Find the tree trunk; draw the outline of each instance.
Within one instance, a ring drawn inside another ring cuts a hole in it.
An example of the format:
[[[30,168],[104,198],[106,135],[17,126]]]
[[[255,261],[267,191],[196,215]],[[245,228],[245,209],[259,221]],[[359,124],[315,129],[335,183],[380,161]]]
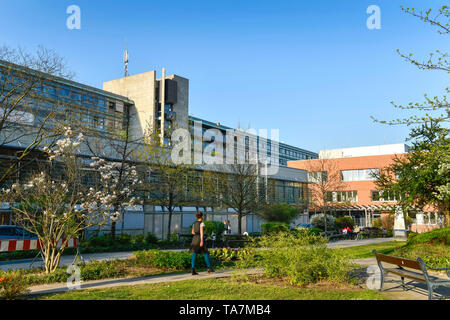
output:
[[[173,214],[172,210],[174,209],[170,208],[169,209],[169,214],[168,229],[168,233],[167,240],[170,240],[171,222],[172,222],[172,212]]]
[[[116,232],[116,223],[114,220],[111,225],[111,231],[110,235],[112,240],[115,240]]]
[[[115,240],[116,234],[116,228],[117,222],[115,221],[114,220],[111,224],[111,231],[110,236],[112,240]],[[114,205],[113,209],[114,211],[115,212],[116,212],[117,206],[118,205]]]
[[[241,235],[242,235],[242,218],[243,218],[242,214],[239,213],[238,216],[238,234]]]
[[[444,209],[445,225],[446,227],[450,227],[450,209],[446,209],[445,211]]]

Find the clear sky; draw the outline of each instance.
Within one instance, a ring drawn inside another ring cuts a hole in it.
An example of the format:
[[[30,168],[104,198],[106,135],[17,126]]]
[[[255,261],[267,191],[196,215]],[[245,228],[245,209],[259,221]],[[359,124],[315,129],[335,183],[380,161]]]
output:
[[[362,146],[403,142],[409,130],[404,127],[391,127],[373,123],[370,116],[388,120],[402,115],[391,106],[390,101],[406,104],[411,101],[422,101],[424,92],[432,96],[441,95],[449,83],[448,74],[419,70],[402,60],[396,53],[396,48],[425,58],[427,53],[435,50],[450,51],[448,37],[440,35],[430,26],[402,12],[399,5],[420,8],[436,8],[449,1],[433,0],[422,1],[404,0],[316,0],[312,1],[220,0],[172,0],[168,1],[140,0],[117,1],[95,0],[0,0],[0,44],[34,50],[39,44],[52,49],[67,59],[69,68],[76,73],[76,81],[101,88],[103,82],[123,76],[123,55],[125,38],[131,55],[129,71],[133,74],[165,68],[169,74],[174,73],[190,79],[190,114],[229,126],[236,126],[271,129],[280,129],[281,141],[314,151],[331,148]],[[69,30],[66,26],[66,8],[73,3],[81,8],[81,30]],[[367,7],[374,4],[381,8],[381,30],[370,30],[366,27]]]

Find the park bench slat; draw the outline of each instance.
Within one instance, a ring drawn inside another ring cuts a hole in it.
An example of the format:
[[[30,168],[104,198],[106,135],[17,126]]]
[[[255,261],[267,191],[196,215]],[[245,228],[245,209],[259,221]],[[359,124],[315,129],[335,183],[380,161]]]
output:
[[[376,256],[379,261],[382,261],[391,264],[399,266],[418,270],[422,270],[419,262],[417,261],[406,259],[403,258],[390,256],[382,254],[376,253]]]
[[[385,268],[385,270],[386,272],[391,273],[404,277],[416,280],[416,281],[425,282],[426,284],[426,279],[424,275],[420,273],[402,269],[396,268]]]
[[[428,296],[429,300],[432,300],[434,295],[434,289],[440,286],[445,286],[450,287],[450,280],[441,279],[430,275],[429,276],[428,269],[438,271],[447,271],[447,276],[450,277],[450,268],[434,269],[426,265],[426,263],[419,257],[417,261],[396,257],[390,256],[378,253],[375,249],[374,251],[381,274],[380,292],[382,291],[385,275],[388,273],[392,273],[401,277],[402,285],[403,289],[406,290],[404,279],[406,278],[426,283],[428,288]],[[397,268],[387,268],[383,266],[382,262],[394,265],[397,265]],[[421,273],[404,269],[407,268],[421,271]]]

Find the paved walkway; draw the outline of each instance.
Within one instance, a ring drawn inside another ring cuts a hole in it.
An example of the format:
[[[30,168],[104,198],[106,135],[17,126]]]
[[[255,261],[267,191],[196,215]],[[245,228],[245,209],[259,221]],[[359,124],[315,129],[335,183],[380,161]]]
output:
[[[158,275],[149,277],[135,278],[129,278],[102,280],[82,282],[81,289],[99,289],[123,286],[132,286],[148,284],[173,282],[180,281],[199,279],[227,278],[232,276],[235,272],[235,270],[220,270],[210,274],[206,272],[199,272],[199,275],[193,276],[189,273],[162,275]],[[33,296],[38,295],[60,293],[69,291],[66,283],[43,285],[31,287],[29,295]],[[264,272],[259,269],[252,269],[245,272],[247,274],[258,274]]]
[[[220,270],[214,273],[210,274],[206,272],[202,272],[197,276],[193,276],[189,273],[185,273],[164,275],[158,275],[149,277],[113,279],[92,281],[82,282],[81,289],[99,289],[116,287],[121,286],[130,286],[159,283],[163,283],[188,280],[199,279],[224,278],[230,277],[234,274],[235,270]],[[394,300],[428,300],[428,293],[426,284],[415,282],[411,282],[407,284],[407,291],[400,286],[400,278],[393,275],[389,275],[381,293],[388,298]],[[56,284],[43,285],[31,287],[29,295],[33,296],[47,294],[61,293],[69,290],[66,283],[58,283]],[[378,270],[376,259],[372,258],[366,259],[358,259],[353,261],[362,266],[362,280],[365,281],[369,275],[367,273],[367,267],[373,266],[374,270]],[[450,288],[442,287],[435,290],[437,297],[450,297]],[[246,270],[246,274],[258,274],[263,272],[260,269]],[[432,273],[433,275],[438,276],[444,279],[447,277],[444,274]]]
[[[388,242],[395,241],[395,239],[393,238],[371,238],[373,239],[368,239],[348,240],[341,240],[333,242],[328,243],[328,248],[341,248],[358,246],[374,244]]]
[[[345,247],[349,247],[393,241],[393,238],[376,238],[374,239],[348,240],[342,240],[334,242],[329,243],[328,246],[330,248]],[[133,252],[115,252],[111,253],[100,253],[82,254],[83,259],[87,262],[89,261],[96,260],[100,261],[104,260],[127,259],[133,256]],[[27,260],[15,261],[4,262],[0,262],[0,269],[6,271],[11,270],[26,269],[43,267],[42,261],[36,260],[31,266],[32,259]],[[61,256],[60,266],[67,266],[72,264],[75,256],[71,255]],[[168,250],[171,251],[184,251],[183,250],[176,250]]]
[[[407,282],[407,290],[404,290],[401,286],[401,282],[400,277],[390,274],[386,278],[387,282],[383,286],[382,294],[388,298],[394,300],[428,300],[428,291],[426,283],[417,282]],[[360,259],[354,260],[354,262],[366,268],[372,266],[373,270],[379,270],[377,263],[375,258],[369,258],[365,259]],[[439,298],[447,297],[448,301],[450,298],[450,287],[440,287],[434,290],[436,297]],[[448,280],[448,278],[444,273],[429,272],[429,274]],[[389,267],[395,267],[397,266],[386,264]],[[366,278],[369,277],[367,273]],[[408,279],[404,280],[408,281]]]

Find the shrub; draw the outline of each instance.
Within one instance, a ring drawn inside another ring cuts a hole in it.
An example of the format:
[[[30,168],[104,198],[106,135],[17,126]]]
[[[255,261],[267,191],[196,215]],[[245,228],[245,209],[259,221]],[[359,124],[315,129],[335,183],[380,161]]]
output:
[[[179,237],[177,232],[174,232],[170,234],[169,241],[173,243],[175,243],[179,242]]]
[[[308,230],[310,231],[310,232],[314,234],[319,235],[323,232],[325,232],[321,229],[317,228],[312,228]]]
[[[110,236],[104,235],[101,236],[93,237],[86,242],[87,246],[100,247],[108,247],[112,245],[113,243],[113,241]]]
[[[416,234],[408,239],[408,244],[430,243],[435,243],[450,244],[450,228],[444,228],[442,229],[438,229],[423,233],[419,234]]]
[[[158,243],[158,239],[153,233],[149,232],[145,238],[146,242],[150,244],[156,244]]]
[[[142,234],[138,234],[134,236],[131,239],[131,243],[134,244],[141,244],[145,242],[145,236]]]
[[[206,232],[210,235],[214,232],[216,236],[216,239],[219,240],[222,238],[223,234],[225,231],[225,226],[223,222],[213,221],[207,221],[205,225],[206,231]],[[209,224],[209,228],[208,226],[207,224]]]
[[[110,278],[123,277],[126,273],[125,264],[121,261],[98,261],[94,260],[80,267],[81,271],[81,278],[84,280],[97,280]]]
[[[339,282],[349,281],[349,272],[353,266],[349,260],[336,250],[327,248],[327,239],[313,234],[307,230],[302,230],[295,234],[289,233],[280,233],[275,235],[271,234],[264,236],[259,239],[259,245],[267,249],[256,251],[248,251],[251,253],[243,257],[242,261],[238,261],[237,265],[240,267],[246,267],[250,266],[263,268],[266,277],[287,279],[291,285],[304,285],[317,282],[323,280],[329,280]]]
[[[378,228],[382,228],[383,226],[382,220],[381,218],[377,218],[372,221],[372,226]]]
[[[299,212],[297,208],[291,206],[286,203],[278,203],[276,204],[271,204],[264,209],[260,214],[266,221],[271,222],[281,222],[289,224],[298,216]]]
[[[336,218],[336,227],[340,230],[347,228],[353,229],[354,228],[355,222],[353,218],[351,217],[349,217],[345,216],[347,217],[342,217]]]
[[[133,253],[136,257],[136,263],[141,264],[148,265],[153,267],[166,269],[177,270],[185,270],[191,268],[191,264],[192,254],[188,252],[175,252],[155,250],[150,250],[146,251],[142,251]],[[202,267],[203,259],[197,259],[197,265]]]
[[[205,233],[209,236],[211,236],[214,232],[217,238],[217,239],[221,239],[222,236],[225,230],[225,226],[224,223],[216,221],[208,221],[204,220],[205,228]],[[189,229],[189,234],[192,229],[193,225],[191,225]]]
[[[315,214],[311,219],[311,223],[313,226],[313,227],[325,230],[325,218],[324,214]],[[327,229],[328,231],[333,230],[337,229],[336,228],[335,218],[331,215],[328,215],[327,213]]]
[[[210,250],[210,256],[219,260],[223,262],[229,262],[239,260],[247,259],[247,255],[248,256],[253,254],[253,250],[248,248],[219,248],[214,250]]]
[[[124,233],[122,233],[116,237],[116,242],[123,245],[130,244],[131,242],[131,235]]]
[[[29,292],[28,288],[28,284],[26,279],[21,271],[12,271],[14,272],[0,273],[0,294],[4,299],[8,300],[12,300],[16,299],[26,293]]]
[[[263,234],[277,233],[282,232],[289,232],[290,228],[288,224],[281,222],[267,222],[269,223],[262,224],[261,227]]]

